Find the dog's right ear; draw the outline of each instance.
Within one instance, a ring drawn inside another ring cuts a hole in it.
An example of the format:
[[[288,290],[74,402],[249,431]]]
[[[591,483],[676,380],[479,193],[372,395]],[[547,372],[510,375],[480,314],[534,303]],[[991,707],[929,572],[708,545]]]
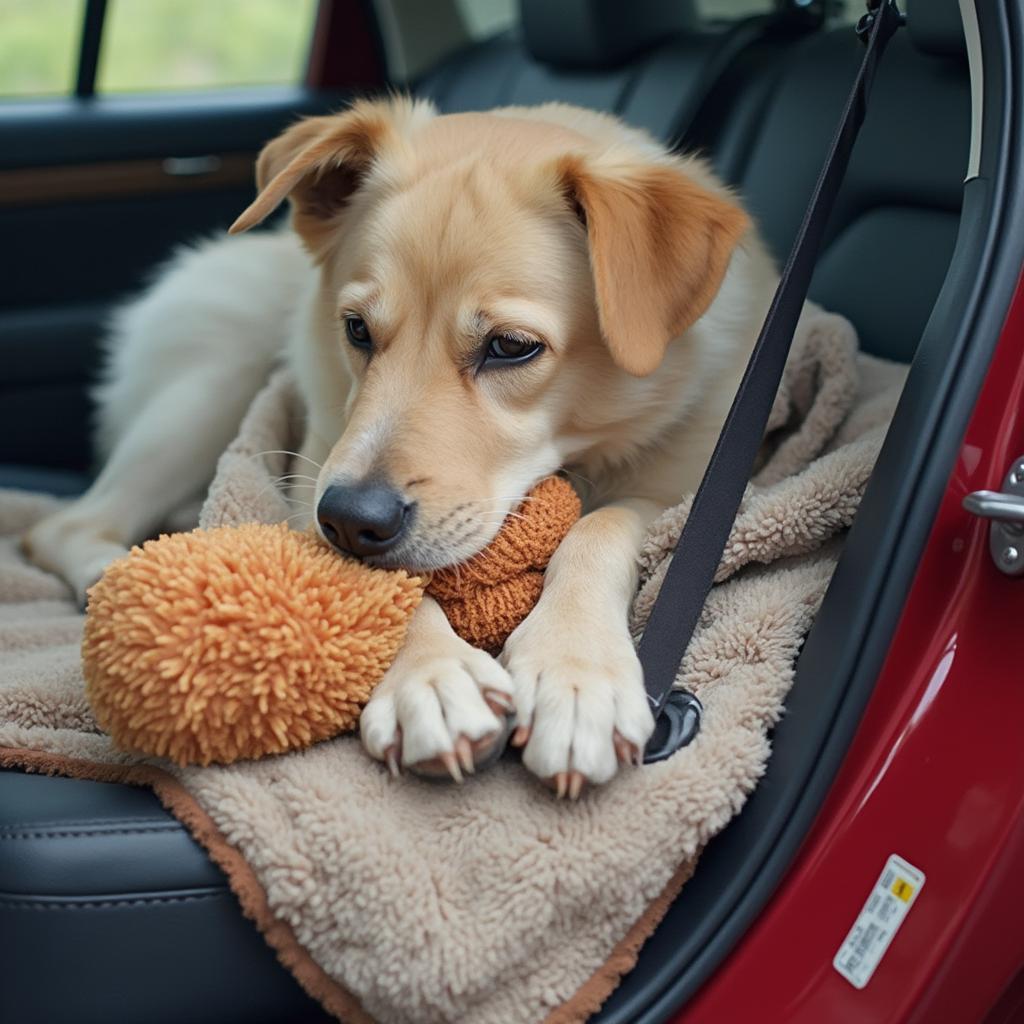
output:
[[[238,218],[228,231],[232,234],[243,232],[260,223],[288,197],[293,204],[294,228],[314,255],[322,254],[335,220],[382,151],[399,138],[402,129],[410,126],[413,120],[434,116],[433,107],[401,98],[378,101],[359,101],[343,114],[308,118],[295,124],[264,147],[256,163],[257,198]]]
[[[559,188],[586,233],[601,332],[616,364],[634,376],[646,376],[659,367],[669,343],[705,313],[720,289],[733,252],[751,223],[746,214],[725,188],[695,177],[687,161],[673,158],[620,157],[613,151],[595,159],[565,155],[556,166]]]

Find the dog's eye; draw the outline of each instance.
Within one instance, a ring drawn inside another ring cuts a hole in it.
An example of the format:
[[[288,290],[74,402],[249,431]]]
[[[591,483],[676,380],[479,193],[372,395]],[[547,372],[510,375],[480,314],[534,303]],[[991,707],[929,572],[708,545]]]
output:
[[[538,342],[508,334],[497,334],[490,337],[487,341],[484,364],[491,363],[522,363],[539,354],[543,346]]]
[[[372,338],[368,326],[362,318],[355,316],[349,316],[345,318],[346,332],[349,342],[356,348],[367,350],[372,347]]]

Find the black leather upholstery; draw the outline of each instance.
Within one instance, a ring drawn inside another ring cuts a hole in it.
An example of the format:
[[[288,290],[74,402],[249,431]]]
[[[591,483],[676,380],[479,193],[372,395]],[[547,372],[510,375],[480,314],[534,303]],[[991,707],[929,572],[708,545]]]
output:
[[[273,953],[242,915],[223,875],[149,790],[127,786],[0,771],[0,1021],[37,1024],[279,1024],[330,1020],[276,961]]]
[[[528,51],[536,60],[559,67],[603,70],[612,68],[682,30],[693,27],[696,17],[693,0],[631,0],[630,4],[615,0],[561,0],[557,4],[546,0],[521,0],[520,9],[525,44]]]
[[[717,29],[694,28],[676,35],[627,62],[604,68],[581,64],[568,66],[541,61],[531,54],[517,34],[511,32],[456,54],[418,84],[417,94],[433,99],[442,112],[449,113],[511,105],[530,105],[559,101],[613,113],[671,145],[680,141],[719,78],[739,55],[758,41],[770,19],[755,18]],[[561,12],[559,3],[544,6]]]
[[[0,772],[0,1020],[51,1024],[109,1022],[250,1024],[326,1020],[280,965],[238,909],[221,875],[151,794],[131,788]],[[776,33],[756,39],[764,24],[750,22],[732,34],[691,28],[639,55],[627,46],[605,61],[580,61],[582,42],[557,65],[528,54],[513,36],[500,37],[458,55],[425,79],[421,90],[448,111],[560,99],[616,112],[667,140],[694,124],[717,167],[737,184],[778,256],[784,254],[794,234],[861,51],[847,28],[800,39]],[[922,28],[893,41],[878,80],[872,107],[828,234],[812,294],[855,320],[868,350],[906,359],[913,351],[948,264],[958,221],[970,119],[967,68],[949,34],[950,0],[913,0],[909,18],[922,17]],[[657,936],[610,1005],[623,1007],[658,971],[650,961],[664,940]]]
[[[905,361],[912,356],[950,260],[958,223],[970,136],[970,94],[966,65],[957,59],[922,54],[908,34],[900,33],[892,42],[878,75],[871,105],[832,218],[811,292],[813,298],[851,318],[858,328],[865,350]],[[849,30],[839,29],[798,42],[771,102],[739,182],[741,193],[777,256],[783,259],[793,239],[862,51]]]

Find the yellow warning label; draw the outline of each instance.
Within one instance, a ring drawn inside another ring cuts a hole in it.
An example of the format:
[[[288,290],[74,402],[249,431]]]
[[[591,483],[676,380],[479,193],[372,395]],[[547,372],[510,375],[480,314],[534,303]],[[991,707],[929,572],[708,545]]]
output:
[[[914,893],[914,888],[908,881],[898,876],[891,886],[891,892],[904,902],[909,902]]]

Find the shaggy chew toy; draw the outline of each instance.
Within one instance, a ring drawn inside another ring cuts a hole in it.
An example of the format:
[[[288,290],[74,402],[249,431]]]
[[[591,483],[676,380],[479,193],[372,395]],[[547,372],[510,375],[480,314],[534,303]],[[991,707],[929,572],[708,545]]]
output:
[[[87,696],[99,723],[121,748],[166,757],[182,765],[223,763],[299,749],[353,728],[372,691],[398,652],[410,617],[426,591],[440,601],[457,633],[473,645],[495,651],[537,602],[547,561],[580,513],[579,499],[565,480],[551,476],[536,486],[517,513],[509,517],[489,547],[467,563],[423,579],[404,572],[375,569],[337,555],[315,536],[278,525],[252,524],[160,536],[112,564],[90,592],[82,650]]]

